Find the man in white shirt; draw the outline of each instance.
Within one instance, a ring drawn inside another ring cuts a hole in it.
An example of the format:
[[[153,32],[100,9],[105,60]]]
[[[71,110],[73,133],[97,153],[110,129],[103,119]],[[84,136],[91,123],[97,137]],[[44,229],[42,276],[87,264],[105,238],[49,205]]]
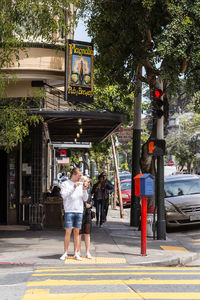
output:
[[[86,202],[88,198],[87,187],[88,187],[86,183],[84,184],[79,181],[82,175],[80,168],[74,168],[71,172],[71,176],[70,180],[64,181],[61,186],[61,194],[63,199],[63,203],[65,212],[65,227],[64,250],[64,254],[59,258],[64,261],[67,257],[68,249],[70,241],[72,230],[73,228],[74,240],[74,257],[78,260],[82,260],[78,252],[79,234],[82,225],[83,209],[84,207],[83,202]]]

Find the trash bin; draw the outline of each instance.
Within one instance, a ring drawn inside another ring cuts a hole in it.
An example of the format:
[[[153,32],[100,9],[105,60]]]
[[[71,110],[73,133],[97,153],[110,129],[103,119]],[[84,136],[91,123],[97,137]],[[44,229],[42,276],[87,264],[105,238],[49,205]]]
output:
[[[63,204],[63,203],[62,199],[55,197],[48,197],[44,203],[44,211],[45,217],[44,222],[44,226],[50,228],[63,228],[64,226]]]

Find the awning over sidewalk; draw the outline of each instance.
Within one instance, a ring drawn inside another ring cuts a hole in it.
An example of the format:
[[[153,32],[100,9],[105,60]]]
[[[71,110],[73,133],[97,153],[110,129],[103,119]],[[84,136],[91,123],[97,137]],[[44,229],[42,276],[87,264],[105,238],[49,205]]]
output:
[[[121,113],[100,112],[96,111],[94,112],[72,111],[42,111],[38,113],[40,113],[43,117],[48,126],[50,138],[52,142],[74,142],[74,139],[77,138],[77,142],[98,142],[102,141],[115,131],[117,127],[118,127],[126,121],[126,116]],[[79,133],[81,137],[77,137],[77,133]],[[80,132],[82,127],[82,133]]]

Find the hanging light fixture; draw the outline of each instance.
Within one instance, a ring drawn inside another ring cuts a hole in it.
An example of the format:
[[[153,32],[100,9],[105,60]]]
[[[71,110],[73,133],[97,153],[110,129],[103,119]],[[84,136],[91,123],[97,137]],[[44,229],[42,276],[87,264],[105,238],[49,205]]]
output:
[[[77,138],[81,137],[80,136],[80,133],[77,133]]]
[[[74,140],[75,144],[77,141],[76,137]]]
[[[79,118],[78,120],[78,124],[81,125],[82,125],[82,118]]]
[[[83,130],[82,126],[80,129],[79,127],[79,131],[81,135],[83,131]]]

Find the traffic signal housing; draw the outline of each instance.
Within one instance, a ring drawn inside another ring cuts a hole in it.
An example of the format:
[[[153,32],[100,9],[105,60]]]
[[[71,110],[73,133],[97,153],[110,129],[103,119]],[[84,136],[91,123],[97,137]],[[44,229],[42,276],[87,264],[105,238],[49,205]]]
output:
[[[161,89],[155,88],[152,91],[152,114],[153,118],[158,119],[159,119],[164,115],[163,108],[163,99],[162,101],[163,91]]]

